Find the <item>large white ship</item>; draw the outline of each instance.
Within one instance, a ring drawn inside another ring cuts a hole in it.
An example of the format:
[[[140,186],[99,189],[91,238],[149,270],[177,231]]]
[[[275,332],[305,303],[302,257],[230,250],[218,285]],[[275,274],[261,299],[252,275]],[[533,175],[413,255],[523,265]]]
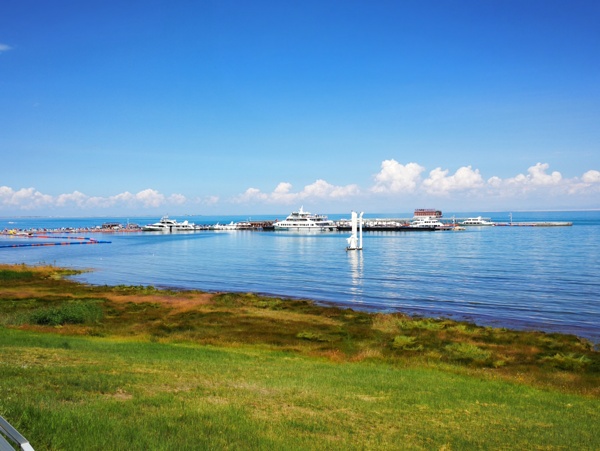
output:
[[[440,220],[442,217],[442,213],[440,210],[430,209],[415,209],[413,219],[407,227],[414,229],[419,229],[436,230],[441,229],[445,226]]]
[[[158,223],[149,224],[141,228],[144,231],[164,232],[168,233],[177,232],[191,231],[195,231],[195,225],[192,223],[190,223],[186,220],[182,222],[178,222],[175,220],[168,218],[168,216],[163,216]]]
[[[275,230],[306,231],[333,231],[337,229],[336,225],[333,221],[328,219],[325,215],[313,214],[304,211],[302,206],[300,209],[291,213],[285,220],[277,221],[273,224]]]
[[[468,218],[460,223],[461,225],[466,226],[495,226],[495,223],[487,220],[483,218],[480,216],[472,218]]]

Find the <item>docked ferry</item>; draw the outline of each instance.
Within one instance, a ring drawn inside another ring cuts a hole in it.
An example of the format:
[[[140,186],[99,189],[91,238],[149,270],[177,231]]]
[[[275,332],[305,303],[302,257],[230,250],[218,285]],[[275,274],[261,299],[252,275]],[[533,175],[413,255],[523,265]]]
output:
[[[328,219],[325,215],[313,214],[304,211],[302,206],[300,209],[291,213],[285,220],[277,221],[273,224],[274,230],[303,231],[334,231],[338,229],[334,221]]]
[[[142,226],[142,231],[161,232],[171,233],[176,232],[187,232],[195,230],[195,225],[187,221],[179,222],[166,216],[163,216],[158,223],[149,224],[143,227]]]
[[[433,230],[438,229],[442,229],[445,225],[437,219],[427,218],[419,218],[413,220],[408,227],[412,228],[425,229],[431,229]]]
[[[480,216],[472,218],[468,218],[460,223],[461,225],[466,226],[495,226],[496,224],[483,218]]]

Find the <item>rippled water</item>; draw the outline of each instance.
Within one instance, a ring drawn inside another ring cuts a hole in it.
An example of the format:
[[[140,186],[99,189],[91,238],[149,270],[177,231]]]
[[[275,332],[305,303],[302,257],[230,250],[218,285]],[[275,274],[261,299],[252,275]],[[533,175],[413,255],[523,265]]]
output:
[[[470,228],[462,232],[387,232],[365,233],[363,252],[345,252],[347,233],[312,233],[237,231],[163,235],[149,233],[92,235],[97,239],[110,240],[112,244],[0,249],[0,263],[47,263],[78,268],[95,268],[94,272],[77,276],[79,280],[96,284],[126,284],[199,289],[210,291],[249,291],[284,296],[308,298],[362,309],[404,312],[472,320],[480,324],[573,333],[600,343],[600,212],[532,213],[513,216],[515,221],[573,220],[573,227],[514,227]],[[72,220],[29,219],[20,225],[44,222],[48,226],[99,223],[89,219]],[[507,213],[502,217],[489,214],[496,221],[508,219]],[[0,229],[7,227],[9,220],[0,221]]]

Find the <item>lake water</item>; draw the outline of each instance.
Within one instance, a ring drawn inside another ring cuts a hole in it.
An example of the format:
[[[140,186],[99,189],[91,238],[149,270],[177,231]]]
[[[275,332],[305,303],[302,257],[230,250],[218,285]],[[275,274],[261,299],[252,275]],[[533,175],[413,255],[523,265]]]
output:
[[[0,248],[0,263],[45,263],[75,268],[94,268],[93,272],[80,275],[75,279],[93,284],[121,284],[222,291],[254,292],[289,297],[303,298],[371,311],[399,311],[411,314],[466,319],[482,325],[572,333],[600,344],[600,212],[513,213],[513,221],[573,221],[573,227],[473,227],[461,232],[372,232],[364,234],[363,251],[346,252],[346,232],[312,233],[245,231],[205,231],[181,234],[125,233],[79,235],[112,242],[108,244],[13,248]],[[89,227],[112,221],[126,223],[127,218],[0,218],[0,229],[21,228]],[[200,224],[226,223],[249,218],[231,217],[179,217]],[[457,217],[482,215],[498,222],[508,222],[509,213],[456,213]],[[0,245],[31,242],[30,238],[0,237]],[[140,224],[156,222],[159,217],[130,219]],[[407,217],[411,214],[364,215],[368,217]],[[350,215],[329,215],[334,220]],[[275,218],[256,216],[252,220]]]

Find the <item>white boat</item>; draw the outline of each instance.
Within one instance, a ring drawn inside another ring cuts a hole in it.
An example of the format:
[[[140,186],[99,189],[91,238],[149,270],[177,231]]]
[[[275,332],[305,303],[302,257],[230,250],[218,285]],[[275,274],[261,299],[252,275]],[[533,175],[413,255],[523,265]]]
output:
[[[224,224],[222,225],[219,223],[215,224],[212,228],[212,229],[217,231],[230,230],[237,230],[240,228],[233,221],[228,224]]]
[[[169,233],[175,232],[190,231],[195,231],[195,225],[187,221],[179,222],[166,216],[163,216],[158,223],[149,224],[143,227],[142,226],[142,231],[164,232]]]
[[[428,217],[424,217],[422,218],[415,219],[410,223],[409,227],[415,228],[419,228],[436,229],[444,227],[443,223],[436,219]]]
[[[237,230],[254,230],[255,228],[251,222],[247,221],[243,221],[235,223]]]
[[[334,221],[328,219],[325,215],[313,214],[304,211],[302,206],[298,211],[293,212],[284,220],[275,222],[273,226],[275,230],[304,231],[333,231],[338,229]]]
[[[482,218],[481,216],[480,216],[472,218],[468,218],[460,223],[461,225],[466,226],[495,226],[495,223],[492,222]]]
[[[254,230],[257,228],[253,224],[248,221],[236,222],[231,221],[229,224],[222,224],[218,223],[214,225],[209,227],[210,230],[220,231],[243,230]]]

